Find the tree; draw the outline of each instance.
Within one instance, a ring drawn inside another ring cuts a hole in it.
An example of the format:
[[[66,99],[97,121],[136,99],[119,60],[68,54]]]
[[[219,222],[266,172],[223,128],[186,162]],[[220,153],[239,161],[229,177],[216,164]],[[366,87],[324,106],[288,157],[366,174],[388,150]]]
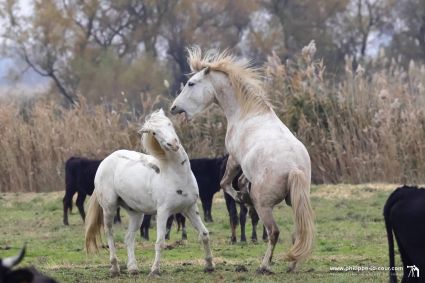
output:
[[[400,53],[407,64],[411,60],[419,60],[425,63],[425,2],[420,0],[409,0],[392,2],[392,0],[387,0],[388,4],[393,4],[393,8],[391,16],[391,22],[394,23],[390,32],[392,34],[388,50],[392,56],[397,57]]]

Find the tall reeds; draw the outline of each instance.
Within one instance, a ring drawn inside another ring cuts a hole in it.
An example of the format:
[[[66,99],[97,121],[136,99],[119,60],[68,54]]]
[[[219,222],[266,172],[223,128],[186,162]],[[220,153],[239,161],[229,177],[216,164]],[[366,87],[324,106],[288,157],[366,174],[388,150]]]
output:
[[[351,58],[346,58],[346,69],[337,82],[326,74],[323,62],[314,59],[315,45],[310,43],[299,55],[290,61],[282,63],[277,56],[271,55],[264,67],[266,85],[276,112],[282,120],[308,148],[312,162],[312,176],[314,182],[340,182],[353,183],[368,182],[425,183],[425,66],[417,66],[412,62],[408,70],[404,70],[395,63],[380,57],[365,69],[359,65],[353,72]],[[69,156],[77,155],[92,158],[102,158],[121,148],[141,150],[137,129],[144,119],[136,114],[126,102],[108,107],[104,105],[94,106],[88,105],[82,97],[78,107],[66,109],[45,98],[37,99],[31,106],[4,102],[0,104],[0,191],[43,191],[64,190],[64,163]],[[215,156],[225,154],[224,141],[226,122],[218,107],[213,107],[189,123],[175,121],[178,134],[191,157]],[[170,101],[163,97],[142,96],[143,113],[148,113],[158,107],[168,107]]]

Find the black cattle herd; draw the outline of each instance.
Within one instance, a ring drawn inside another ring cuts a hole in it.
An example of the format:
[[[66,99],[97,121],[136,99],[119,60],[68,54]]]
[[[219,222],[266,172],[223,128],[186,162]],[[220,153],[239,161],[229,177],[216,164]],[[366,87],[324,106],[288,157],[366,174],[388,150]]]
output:
[[[403,265],[403,273],[402,282],[425,282],[425,275],[419,272],[425,272],[425,188],[411,187],[405,185],[396,189],[389,197],[384,207],[384,216],[387,233],[389,249],[389,268],[390,282],[397,282],[395,263],[394,242],[395,237]],[[77,194],[76,205],[83,220],[85,219],[84,202],[87,195],[91,195],[94,189],[94,177],[101,160],[94,160],[78,157],[72,157],[65,163],[65,195],[63,199],[63,223],[69,226],[68,213],[72,208],[73,195]],[[212,222],[212,205],[214,196],[220,189],[220,181],[223,176],[227,161],[227,156],[216,158],[190,159],[191,168],[197,181],[199,189],[199,196],[201,201],[206,222]],[[12,257],[0,259],[0,283],[5,282],[57,282],[53,279],[45,276],[32,267],[13,269],[24,257],[25,251],[25,246],[18,255]],[[259,221],[259,217],[251,205],[240,203],[240,212],[238,217],[237,204],[230,195],[224,194],[226,205],[228,211],[231,230],[231,242],[236,243],[236,228],[239,222],[241,229],[240,242],[246,241],[245,229],[246,217],[249,211],[253,226],[251,240],[257,241],[256,227]],[[186,239],[185,219],[182,214],[171,215],[167,222],[167,238],[168,240],[173,221],[176,220],[178,228],[182,230],[182,239]],[[152,215],[146,215],[140,228],[141,236],[145,239],[149,240],[149,231]],[[240,185],[238,180],[242,172],[233,180],[233,186],[238,190]],[[121,222],[119,208],[115,220]],[[263,227],[263,240],[267,239],[267,232]]]

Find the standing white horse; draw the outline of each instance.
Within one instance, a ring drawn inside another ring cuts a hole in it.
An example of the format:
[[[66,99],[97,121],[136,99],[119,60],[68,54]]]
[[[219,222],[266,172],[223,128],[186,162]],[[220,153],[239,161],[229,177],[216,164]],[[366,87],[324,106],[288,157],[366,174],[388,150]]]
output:
[[[269,237],[268,247],[259,269],[258,273],[270,273],[270,264],[275,246],[279,236],[279,230],[272,213],[272,208],[283,200],[293,208],[294,213],[295,231],[292,236],[293,245],[289,252],[287,257],[291,262],[289,271],[295,271],[300,263],[311,253],[314,237],[314,230],[313,213],[309,198],[310,190],[311,168],[309,155],[305,147],[278,118],[267,100],[258,71],[250,66],[248,61],[238,59],[226,52],[220,54],[209,50],[203,57],[200,48],[189,49],[188,63],[194,73],[172,105],[171,110],[172,114],[184,113],[187,119],[200,112],[212,103],[216,103],[222,108],[227,119],[227,130],[225,142],[229,155],[226,171],[221,183],[221,188],[238,200],[237,192],[232,188],[232,182],[240,166],[247,178],[252,184],[250,195],[256,210],[260,218],[266,227]]]
[[[117,275],[120,271],[117,259],[112,230],[113,218],[117,207],[121,206],[129,212],[129,226],[125,240],[127,247],[128,259],[127,268],[130,273],[137,273],[138,270],[134,253],[135,245],[135,236],[142,222],[144,214],[157,214],[157,239],[155,247],[155,259],[151,269],[150,275],[158,275],[160,264],[160,251],[165,241],[167,219],[171,214],[182,213],[188,218],[198,232],[202,240],[205,253],[206,271],[213,271],[212,255],[209,244],[209,234],[200,217],[196,203],[199,196],[199,192],[196,180],[191,170],[187,154],[181,145],[170,120],[166,117],[162,109],[151,114],[141,129],[143,146],[150,155],[143,154],[135,151],[120,150],[113,153],[102,161],[95,176],[95,188],[91,198],[86,220],[86,227],[85,242],[87,251],[97,250],[101,227],[103,224],[106,233],[110,254],[111,271],[112,275]]]

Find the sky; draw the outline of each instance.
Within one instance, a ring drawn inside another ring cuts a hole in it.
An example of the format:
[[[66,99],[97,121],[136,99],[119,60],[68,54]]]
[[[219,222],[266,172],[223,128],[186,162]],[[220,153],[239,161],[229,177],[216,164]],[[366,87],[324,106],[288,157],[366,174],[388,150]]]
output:
[[[39,75],[30,69],[27,70],[18,81],[11,80],[9,76],[10,71],[17,68],[21,71],[22,67],[21,64],[12,58],[0,57],[0,96],[11,91],[28,92],[37,92],[47,87],[49,80]],[[21,9],[20,13],[27,15],[31,13],[32,9],[29,0],[19,0]],[[0,18],[0,33],[2,30],[2,22],[4,19]],[[1,37],[0,36],[0,41],[3,41]]]

